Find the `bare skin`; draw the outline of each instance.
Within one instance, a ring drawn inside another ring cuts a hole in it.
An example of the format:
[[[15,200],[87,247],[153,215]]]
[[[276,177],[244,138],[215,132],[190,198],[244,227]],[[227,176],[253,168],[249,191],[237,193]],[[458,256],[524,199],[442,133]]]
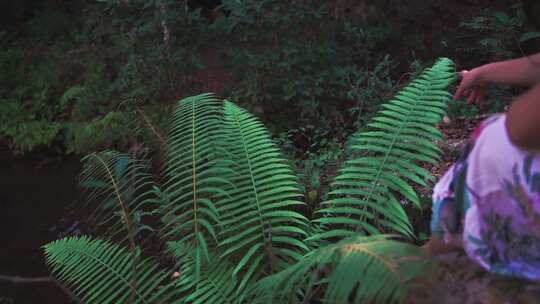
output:
[[[465,70],[459,73],[462,79],[460,84],[454,96],[454,101],[466,97],[469,103],[481,103],[485,95],[485,90],[487,86],[497,84],[523,86],[533,86],[540,83],[540,53],[531,56],[507,61],[487,64],[473,69],[469,71]]]
[[[502,84],[524,86],[530,86],[529,90],[514,101],[506,113],[506,127],[509,139],[513,144],[523,149],[540,151],[540,53],[527,57],[489,64],[469,70],[460,72],[461,82],[454,96],[454,101],[465,97],[469,103],[481,103],[485,96],[486,87],[490,85]],[[462,246],[454,244],[448,244],[432,236],[423,247],[427,254],[436,255],[460,249]]]
[[[527,92],[518,98],[510,107],[507,113],[506,127],[510,141],[515,145],[527,150],[540,150],[540,84],[536,84]]]

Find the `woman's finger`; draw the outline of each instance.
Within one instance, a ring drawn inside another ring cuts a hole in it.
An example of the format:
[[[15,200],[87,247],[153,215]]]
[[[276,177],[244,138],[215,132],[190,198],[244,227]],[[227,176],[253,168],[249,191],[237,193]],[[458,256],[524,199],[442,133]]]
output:
[[[475,101],[477,97],[478,93],[476,88],[475,88],[471,90],[471,92],[468,97],[467,102],[469,104],[473,104]]]
[[[466,70],[462,70],[462,71],[458,73],[458,76],[462,78],[465,77],[463,76],[469,72],[470,71]]]
[[[454,96],[454,100],[458,100],[462,98],[469,97],[472,92],[472,90],[470,89],[466,89],[465,87],[461,86],[458,90]]]
[[[471,92],[467,101],[468,104],[472,104],[479,105],[481,104],[485,96],[485,91],[483,87],[475,87]]]
[[[485,97],[486,93],[485,89],[481,87],[477,89],[477,94],[475,102],[476,105],[480,105],[483,101]]]
[[[455,94],[454,95],[453,100],[458,100],[465,96],[469,95],[469,89],[468,89],[462,84],[460,84]]]
[[[461,83],[460,83],[456,92],[454,95],[453,100],[458,100],[465,96],[466,96],[469,94],[466,92],[468,89],[467,85],[464,81],[464,79],[465,75],[470,71],[466,70],[462,70],[462,71],[458,73],[458,75],[461,79]]]

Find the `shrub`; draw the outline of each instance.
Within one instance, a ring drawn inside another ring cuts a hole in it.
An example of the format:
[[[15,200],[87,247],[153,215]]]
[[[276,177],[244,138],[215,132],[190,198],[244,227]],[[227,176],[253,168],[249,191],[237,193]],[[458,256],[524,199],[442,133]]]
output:
[[[429,172],[418,166],[418,162],[435,162],[440,153],[432,141],[442,136],[433,126],[439,121],[450,98],[446,88],[455,78],[452,62],[442,58],[386,104],[369,126],[370,130],[353,135],[350,148],[354,154],[341,170],[331,188],[329,199],[322,203],[312,223],[302,213],[306,207],[297,177],[260,121],[243,109],[229,101],[222,102],[208,94],[189,97],[179,102],[172,116],[167,149],[167,166],[160,180],[149,173],[149,163],[112,151],[91,154],[86,158],[81,180],[93,219],[102,224],[97,227],[102,238],[72,237],[55,241],[45,246],[46,259],[54,275],[68,286],[87,303],[264,303],[296,303],[320,299],[333,303],[398,302],[404,299],[408,282],[423,270],[426,263],[419,248],[396,240],[382,233],[394,232],[406,238],[413,237],[412,229],[398,199],[403,197],[418,205],[418,198],[407,182],[423,184],[430,179]],[[148,250],[142,244],[148,236],[168,242],[163,254],[175,256],[176,267],[167,271],[155,261],[143,257]],[[172,277],[174,269],[180,270],[177,278]]]

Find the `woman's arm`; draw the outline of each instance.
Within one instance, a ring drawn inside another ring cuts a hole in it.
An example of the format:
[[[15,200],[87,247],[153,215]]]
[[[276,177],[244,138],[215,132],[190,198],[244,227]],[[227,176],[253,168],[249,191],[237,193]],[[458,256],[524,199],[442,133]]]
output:
[[[540,53],[534,55],[512,60],[487,64],[473,69],[469,71],[462,71],[460,75],[462,79],[460,84],[454,96],[455,101],[463,97],[467,97],[469,103],[480,103],[486,94],[485,87],[490,84],[501,84],[531,86],[540,83]]]
[[[506,114],[506,128],[510,141],[515,145],[528,150],[540,150],[540,84],[536,84],[534,87],[524,94],[519,97],[515,102],[513,102]]]
[[[470,72],[476,74],[478,85],[487,84],[499,84],[518,85],[529,86],[540,83],[540,53],[537,54],[517,59],[506,61],[491,63],[471,70]]]

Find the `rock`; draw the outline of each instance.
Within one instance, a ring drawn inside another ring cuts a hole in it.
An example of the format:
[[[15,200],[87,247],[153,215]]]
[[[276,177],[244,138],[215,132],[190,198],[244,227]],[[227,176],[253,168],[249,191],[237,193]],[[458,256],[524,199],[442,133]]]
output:
[[[473,262],[463,253],[451,253],[434,258],[437,265],[429,270],[425,275],[417,279],[410,292],[406,303],[415,304],[434,303],[443,304],[519,304],[540,303],[540,284],[536,282],[505,277],[489,273]]]

